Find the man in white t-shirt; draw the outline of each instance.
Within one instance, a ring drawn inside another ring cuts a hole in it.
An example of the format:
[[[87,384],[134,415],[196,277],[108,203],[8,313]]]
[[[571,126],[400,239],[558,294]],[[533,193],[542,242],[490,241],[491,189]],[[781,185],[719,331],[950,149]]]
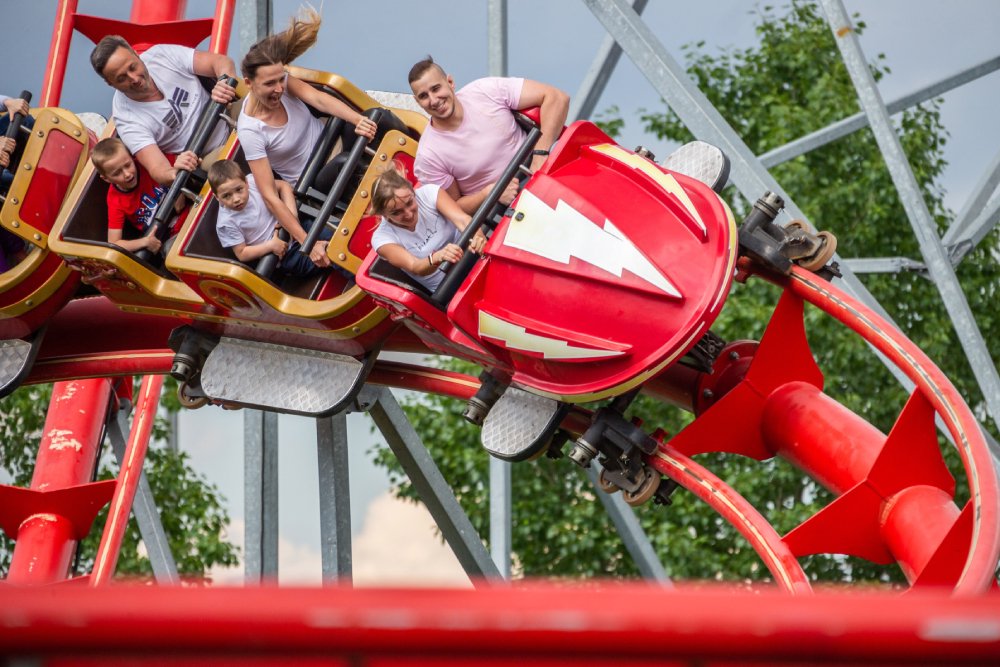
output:
[[[528,79],[491,77],[473,81],[456,93],[453,78],[429,57],[413,65],[409,74],[409,84],[418,103],[432,118],[419,142],[414,170],[419,182],[437,184],[446,190],[467,213],[473,213],[484,200],[526,136],[514,118],[513,111],[540,106],[542,135],[537,144],[531,166],[533,170],[541,166],[550,147],[560,134],[568,114],[569,96],[555,87]],[[516,184],[511,184],[500,199],[501,203],[508,204],[516,194]]]
[[[111,34],[100,40],[91,55],[91,63],[95,71],[115,90],[112,111],[118,134],[129,150],[157,182],[168,185],[172,183],[179,169],[192,170],[197,167],[199,157],[184,149],[195,129],[201,109],[208,100],[227,104],[235,98],[235,89],[219,79],[223,74],[236,79],[234,62],[229,57],[175,45],[154,45],[139,56],[124,38]],[[220,122],[205,147],[206,152],[219,146],[228,135],[228,128]],[[202,86],[199,76],[218,80],[210,95]],[[178,157],[172,165],[169,155]]]

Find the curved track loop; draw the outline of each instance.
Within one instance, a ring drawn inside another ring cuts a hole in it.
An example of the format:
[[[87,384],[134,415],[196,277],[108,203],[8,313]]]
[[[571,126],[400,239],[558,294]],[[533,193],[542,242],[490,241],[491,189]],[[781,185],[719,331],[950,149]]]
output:
[[[759,555],[780,588],[794,594],[812,593],[811,585],[795,555],[765,518],[744,498],[731,487],[704,467],[666,444],[661,443],[656,453],[650,457],[649,462],[657,471],[669,477],[707,504],[737,529]]]

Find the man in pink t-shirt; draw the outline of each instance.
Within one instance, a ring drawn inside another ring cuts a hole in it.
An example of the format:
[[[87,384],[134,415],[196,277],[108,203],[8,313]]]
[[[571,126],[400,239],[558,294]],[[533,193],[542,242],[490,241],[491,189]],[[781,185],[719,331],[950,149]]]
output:
[[[445,189],[467,213],[473,213],[485,199],[496,181],[526,137],[511,112],[540,106],[542,135],[536,146],[531,168],[536,169],[544,162],[548,149],[558,137],[566,120],[569,96],[552,86],[528,79],[490,77],[473,81],[456,93],[453,78],[429,57],[413,65],[409,75],[410,85],[417,102],[432,118],[419,142],[414,170],[419,182],[436,184]],[[507,205],[517,193],[513,183],[500,199]]]

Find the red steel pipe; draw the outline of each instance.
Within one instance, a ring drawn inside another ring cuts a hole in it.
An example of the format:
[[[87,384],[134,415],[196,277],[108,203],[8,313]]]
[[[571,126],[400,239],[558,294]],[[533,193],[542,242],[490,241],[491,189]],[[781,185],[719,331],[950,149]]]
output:
[[[105,585],[113,576],[120,552],[120,548],[134,500],[154,423],[164,379],[163,375],[145,376],[142,384],[131,428],[121,466],[121,470],[90,578],[90,586]]]
[[[236,0],[217,0],[212,33],[208,50],[214,53],[226,54],[228,50],[229,42],[232,29],[232,21],[235,8]]]
[[[935,486],[917,485],[903,490],[885,501],[883,512],[880,518],[881,534],[886,546],[896,559],[908,581],[914,582],[925,569],[958,519],[960,513],[950,494]]]
[[[186,0],[133,0],[129,22],[140,24],[147,24],[174,21],[183,19],[187,4]]]
[[[774,453],[791,462],[825,487],[838,495],[843,494],[865,479],[885,441],[885,435],[866,421],[812,385],[804,382],[790,382],[771,393],[765,404],[761,421],[761,432],[765,443]]]
[[[815,480],[839,496],[865,481],[886,440],[884,435],[860,417],[807,383],[793,382],[783,386],[769,396],[764,409],[761,428],[764,441],[774,452],[808,473]],[[949,493],[937,487],[915,485],[883,499],[877,522],[883,545],[889,550],[911,583],[917,579],[940,547],[958,518],[959,510]]]
[[[785,283],[786,288],[841,321],[887,357],[914,382],[917,388],[930,403],[952,436],[968,476],[973,522],[969,554],[955,590],[956,594],[977,594],[996,585],[994,574],[1000,553],[1000,491],[993,461],[980,427],[971,411],[950,381],[932,361],[897,329],[885,321],[875,312],[851,298],[833,285],[798,267],[793,267],[791,277]]]
[[[617,664],[694,666],[779,665],[869,665],[1000,665],[1000,601],[996,593],[964,598],[950,597],[948,590],[915,590],[902,597],[895,592],[866,590],[793,597],[770,589],[750,591],[706,586],[674,589],[630,583],[593,581],[584,586],[530,583],[465,590],[328,587],[104,587],[6,591],[0,610],[0,643],[6,655],[42,663],[129,664],[347,664],[365,667],[379,665],[567,665],[597,667]]]
[[[108,402],[112,393],[112,383],[105,379],[59,382],[54,386],[30,489],[40,491],[49,491],[82,485],[91,481],[97,458]],[[68,517],[49,512],[29,516],[19,527],[7,579],[11,584],[32,585],[52,583],[66,578],[76,544],[74,536],[79,530]]]
[[[77,10],[78,0],[60,0],[57,7],[53,36],[50,48],[42,90],[37,106],[43,107],[59,105],[74,26],[74,17]]]

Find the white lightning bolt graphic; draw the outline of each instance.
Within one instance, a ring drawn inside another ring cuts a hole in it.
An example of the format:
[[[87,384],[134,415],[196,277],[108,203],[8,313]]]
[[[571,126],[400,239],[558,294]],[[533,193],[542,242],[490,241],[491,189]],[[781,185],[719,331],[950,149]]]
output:
[[[566,341],[530,333],[523,327],[499,318],[483,311],[479,312],[479,335],[502,341],[510,349],[539,353],[546,359],[567,359],[572,360],[605,358],[606,357],[622,356],[625,352],[616,350],[605,350],[577,347]]]
[[[620,278],[625,268],[648,283],[673,297],[680,298],[681,294],[669,280],[606,218],[603,229],[563,200],[559,200],[554,210],[528,190],[521,192],[515,215],[510,222],[502,244],[566,264],[573,256]]]

